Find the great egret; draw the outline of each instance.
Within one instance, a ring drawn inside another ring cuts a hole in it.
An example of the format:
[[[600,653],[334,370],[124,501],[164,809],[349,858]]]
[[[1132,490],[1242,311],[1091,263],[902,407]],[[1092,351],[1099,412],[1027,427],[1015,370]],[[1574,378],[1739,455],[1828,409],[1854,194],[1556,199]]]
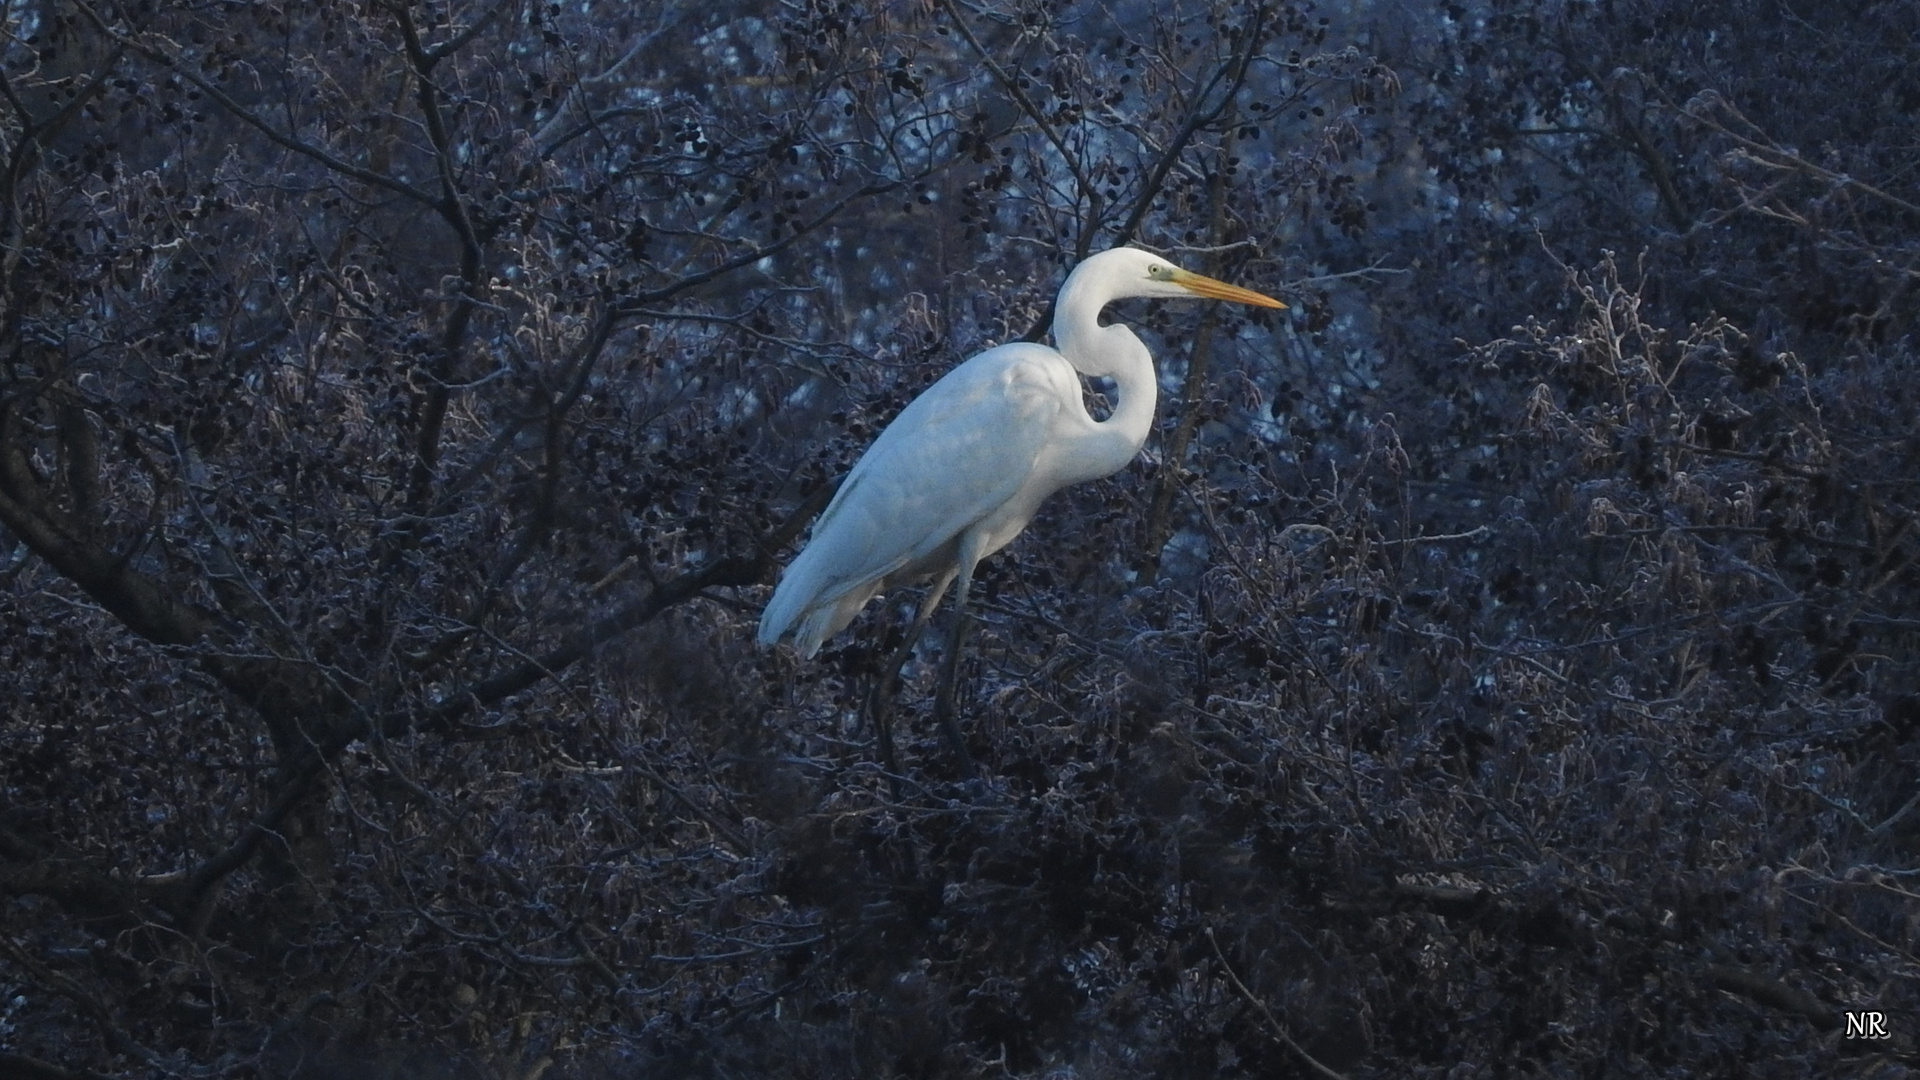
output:
[[[1182,269],[1165,258],[1125,246],[1092,256],[1075,267],[1059,293],[1053,325],[1058,351],[1028,342],[1004,344],[976,355],[945,375],[907,406],[866,451],[815,524],[805,549],[787,566],[759,624],[759,641],[767,646],[789,637],[802,656],[811,657],[878,593],[925,578],[934,579],[900,659],[957,578],[956,607],[963,620],[973,571],[980,560],[1004,547],[1024,529],[1045,497],[1068,485],[1108,476],[1130,463],[1150,432],[1158,386],[1151,353],[1128,326],[1098,321],[1107,303],[1122,298],[1211,298],[1274,308],[1286,306],[1267,296]],[[1117,385],[1119,405],[1106,420],[1094,420],[1085,406],[1080,375],[1110,377]],[[949,658],[959,649],[960,622]]]

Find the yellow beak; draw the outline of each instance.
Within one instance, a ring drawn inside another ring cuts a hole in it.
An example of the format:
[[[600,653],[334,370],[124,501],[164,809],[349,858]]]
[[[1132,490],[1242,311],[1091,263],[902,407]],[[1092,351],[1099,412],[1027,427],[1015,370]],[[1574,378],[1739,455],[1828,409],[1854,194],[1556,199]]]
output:
[[[1257,292],[1189,271],[1174,269],[1171,280],[1199,296],[1212,299],[1231,301],[1269,308],[1286,309],[1287,305]]]
[[[1173,274],[1173,284],[1178,284],[1196,296],[1205,296],[1210,300],[1232,300],[1237,304],[1251,304],[1255,307],[1287,307],[1270,296],[1262,296],[1250,288],[1241,288],[1236,284],[1228,284],[1224,281],[1216,281],[1207,275],[1177,269]]]

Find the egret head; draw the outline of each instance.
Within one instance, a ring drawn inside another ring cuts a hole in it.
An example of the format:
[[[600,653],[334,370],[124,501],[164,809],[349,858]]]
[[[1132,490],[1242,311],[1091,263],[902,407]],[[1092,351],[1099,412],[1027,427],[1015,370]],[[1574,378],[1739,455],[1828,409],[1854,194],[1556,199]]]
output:
[[[1136,248],[1120,247],[1092,256],[1075,268],[1066,288],[1072,291],[1076,285],[1085,285],[1091,294],[1110,299],[1137,297],[1184,299],[1202,298],[1231,301],[1284,310],[1286,305],[1262,294],[1183,269],[1167,259]]]

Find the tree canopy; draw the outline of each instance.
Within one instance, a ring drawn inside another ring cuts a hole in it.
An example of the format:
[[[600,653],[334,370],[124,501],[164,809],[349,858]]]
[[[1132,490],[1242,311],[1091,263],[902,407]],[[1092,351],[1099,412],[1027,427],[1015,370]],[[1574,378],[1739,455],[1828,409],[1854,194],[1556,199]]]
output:
[[[1192,1076],[1809,1075],[1912,1067],[1920,829],[1919,448],[1920,10],[1911,5],[1643,0],[1119,0],[800,0],[745,2],[10,0],[0,14],[0,1072],[29,1076]],[[1131,302],[1113,309],[1153,347],[1166,394],[1148,450],[1122,474],[1056,495],[1022,539],[981,567],[958,712],[989,787],[963,783],[928,719],[935,663],[910,666],[896,711],[899,770],[883,769],[859,710],[916,597],[889,595],[809,662],[752,645],[760,606],[838,477],[913,395],[982,347],[1042,335],[1054,290],[1077,259],[1126,242],[1289,300],[1293,311]],[[1890,1039],[1847,1038],[1866,1013],[1894,1018]]]

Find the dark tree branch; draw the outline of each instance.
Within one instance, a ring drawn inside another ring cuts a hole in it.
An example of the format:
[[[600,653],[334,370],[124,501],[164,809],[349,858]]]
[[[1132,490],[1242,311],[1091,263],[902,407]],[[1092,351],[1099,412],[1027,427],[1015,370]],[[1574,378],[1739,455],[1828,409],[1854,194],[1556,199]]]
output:
[[[418,414],[414,466],[409,485],[408,508],[417,513],[430,501],[451,388],[478,301],[484,250],[461,191],[455,168],[453,143],[441,106],[441,96],[433,76],[435,66],[447,53],[431,53],[423,46],[407,5],[382,4],[392,15],[400,28],[417,86],[417,100],[433,150],[441,193],[433,208],[455,233],[460,245],[460,289],[430,365]],[[389,561],[399,551],[389,552]]]
[[[1094,204],[1095,210],[1088,217],[1097,220],[1100,216],[1098,209],[1100,196],[1097,187],[1084,172],[1077,157],[1067,145],[1064,139],[1012,76],[1002,67],[974,34],[953,0],[940,0],[956,27],[1003,90],[1011,97],[1054,147],[1075,179],[1080,191]]]
[[[17,1077],[21,1080],[107,1080],[102,1074],[71,1069],[24,1055],[0,1051],[0,1076]]]
[[[770,571],[774,555],[794,539],[803,527],[828,504],[841,482],[837,480],[817,490],[749,555],[728,557],[676,577],[655,587],[647,595],[596,621],[555,648],[472,685],[450,697],[415,726],[428,731],[461,731],[457,723],[476,709],[488,707],[554,677],[611,639],[649,622],[664,611],[701,595],[707,589],[725,586],[738,587],[762,583]],[[396,735],[405,729],[404,722],[396,722],[387,734]],[[464,729],[467,735],[481,735],[493,729]]]
[[[1838,1012],[1813,995],[1788,986],[1769,976],[1744,968],[1727,965],[1711,965],[1706,970],[1709,981],[1718,988],[1735,993],[1772,1008],[1797,1015],[1824,1030],[1833,1030],[1842,1026]]]
[[[1344,1075],[1324,1065],[1305,1050],[1294,1038],[1263,1001],[1254,994],[1239,977],[1227,959],[1218,942],[1212,927],[1206,927],[1205,933],[1209,943],[1229,980],[1240,995],[1260,1013],[1270,1031],[1317,1074],[1331,1080],[1346,1080]]]
[[[1259,52],[1269,11],[1264,3],[1257,7],[1250,23],[1244,30],[1240,51],[1214,73],[1194,95],[1185,121],[1154,164],[1131,211],[1115,237],[1115,246],[1131,242],[1165,183],[1168,175],[1194,136],[1202,129],[1219,121],[1235,103],[1239,92],[1245,82],[1252,59]],[[1224,77],[1227,87],[1211,108],[1207,107],[1208,99]]]
[[[69,976],[51,969],[14,943],[9,935],[0,932],[0,953],[4,953],[45,988],[70,1000],[90,1017],[106,1044],[118,1053],[128,1056],[156,1072],[164,1071],[163,1062],[154,1052],[136,1041],[116,1019],[113,1010],[94,993]]]
[[[1161,552],[1171,532],[1170,514],[1173,497],[1181,484],[1191,440],[1204,410],[1215,333],[1218,321],[1217,305],[1209,304],[1201,310],[1178,403],[1178,419],[1161,452],[1162,467],[1155,482],[1143,533],[1145,539],[1142,560],[1146,580],[1155,580]],[[1210,218],[1209,231],[1213,245],[1222,244],[1226,217],[1226,196],[1227,150],[1222,146],[1209,181]],[[1218,267],[1209,267],[1215,274],[1223,274]]]
[[[385,174],[357,166],[316,146],[282,132],[239,103],[216,84],[197,73],[160,45],[140,39],[114,27],[85,0],[76,0],[76,5],[98,29],[121,45],[165,68],[192,84],[241,122],[258,131],[278,146],[308,158],[337,173],[394,193],[426,206],[438,208],[438,200],[432,195]]]

